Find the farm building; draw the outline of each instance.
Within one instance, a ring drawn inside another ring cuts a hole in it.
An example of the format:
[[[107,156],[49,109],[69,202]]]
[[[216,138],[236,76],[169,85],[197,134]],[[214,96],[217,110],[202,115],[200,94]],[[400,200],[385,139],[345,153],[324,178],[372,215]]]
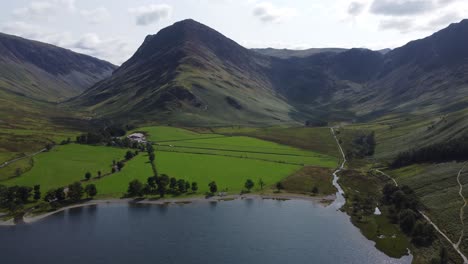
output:
[[[146,141],[145,135],[141,133],[135,133],[128,135],[127,138],[133,141],[135,141],[141,143],[145,143]]]

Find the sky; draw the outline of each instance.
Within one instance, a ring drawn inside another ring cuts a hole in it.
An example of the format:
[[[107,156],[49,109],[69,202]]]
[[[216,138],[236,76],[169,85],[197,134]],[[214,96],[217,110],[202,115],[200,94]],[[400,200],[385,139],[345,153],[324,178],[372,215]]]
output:
[[[161,29],[183,19],[191,18],[213,28],[247,48],[264,48],[268,47],[294,49],[319,48],[329,47],[382,49],[399,47],[412,40],[423,38],[453,23],[468,17],[468,0],[281,0],[97,0],[0,0],[0,32],[11,34],[49,43],[106,60],[118,65],[122,64],[135,52],[147,35],[155,34]]]

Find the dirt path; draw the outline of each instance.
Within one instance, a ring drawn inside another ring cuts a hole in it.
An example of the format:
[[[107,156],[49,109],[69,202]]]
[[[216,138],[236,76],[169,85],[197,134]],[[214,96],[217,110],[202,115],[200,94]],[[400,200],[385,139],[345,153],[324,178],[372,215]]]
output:
[[[7,161],[0,165],[0,168],[6,167],[8,165],[20,160],[27,158],[32,157],[43,152],[47,151],[47,149],[45,148],[35,153],[27,155],[23,157],[18,158],[8,161]]]
[[[467,201],[463,194],[463,186],[461,182],[460,181],[460,177],[466,166],[467,166],[468,162],[467,161],[459,171],[457,177],[457,181],[459,185],[459,194],[462,199],[464,203],[462,207],[460,209],[460,220],[462,227],[461,233],[458,241],[456,244],[456,245],[458,249],[460,244],[461,244],[464,234],[464,210],[467,205]]]
[[[380,173],[381,174],[385,176],[391,180],[393,181],[394,185],[398,187],[398,184],[394,178],[383,172],[379,169],[375,169],[375,171]]]
[[[468,264],[468,258],[460,251],[459,246],[460,243],[463,236],[463,227],[462,229],[462,233],[458,242],[456,243],[452,242],[450,238],[423,212],[419,210],[418,211],[434,228],[434,229],[450,243],[454,249],[460,256],[463,260],[463,264]],[[466,199],[463,197],[462,192],[462,186],[460,183],[459,178],[464,168],[467,164],[465,164],[459,172],[457,178],[457,180],[460,186],[460,192],[459,190],[460,196],[464,199],[465,203],[462,207],[460,213],[460,217],[462,217],[463,212],[464,208],[466,205]],[[394,182],[397,187],[399,185],[398,184],[394,178],[387,174],[377,169],[374,170],[384,175],[390,179]],[[463,226],[463,222],[462,220],[462,224]]]

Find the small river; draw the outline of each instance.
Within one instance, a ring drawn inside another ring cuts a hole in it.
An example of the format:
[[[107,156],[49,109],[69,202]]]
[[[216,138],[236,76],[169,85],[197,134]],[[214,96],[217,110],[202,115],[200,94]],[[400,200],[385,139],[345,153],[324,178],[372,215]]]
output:
[[[238,200],[214,203],[204,202],[181,205],[152,205],[106,204],[70,209],[56,214],[33,224],[28,224],[11,227],[0,227],[0,262],[5,264],[28,263],[65,263],[69,264],[126,263],[144,264],[151,263],[326,263],[410,263],[410,256],[399,259],[390,258],[376,249],[373,242],[361,235],[359,230],[351,224],[348,215],[336,210],[333,204],[327,207],[310,201],[294,200],[283,201],[255,199]]]

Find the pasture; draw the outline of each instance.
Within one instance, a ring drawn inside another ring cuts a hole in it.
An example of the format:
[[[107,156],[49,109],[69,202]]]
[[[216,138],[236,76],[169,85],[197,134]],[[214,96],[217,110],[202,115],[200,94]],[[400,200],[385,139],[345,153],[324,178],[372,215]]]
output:
[[[244,189],[244,183],[248,178],[256,182],[253,191],[260,191],[258,182],[261,178],[267,189],[274,188],[275,184],[298,171],[305,165],[325,168],[327,172],[337,166],[338,158],[333,156],[245,136],[227,136],[209,132],[201,133],[179,128],[158,126],[140,128],[133,131],[143,131],[155,147],[156,158],[155,163],[159,174],[166,174],[172,177],[198,183],[199,189],[197,193],[202,194],[208,191],[208,183],[215,180],[219,191],[226,191],[232,194],[237,193]],[[11,185],[23,185],[32,186],[40,183],[43,193],[52,188],[63,187],[77,181],[83,181],[83,184],[92,183],[96,184],[99,198],[111,197],[118,198],[123,196],[127,190],[129,181],[137,179],[144,183],[152,174],[151,166],[148,161],[148,156],[144,151],[125,163],[123,170],[113,174],[107,175],[110,171],[113,160],[122,160],[127,149],[111,147],[71,144],[54,147],[50,152],[42,153],[32,158],[33,164],[32,168],[18,177],[0,181],[0,184]],[[84,174],[89,171],[94,177],[89,181],[84,181]],[[102,171],[104,177],[96,179],[97,171]],[[329,174],[330,183],[332,178]]]

